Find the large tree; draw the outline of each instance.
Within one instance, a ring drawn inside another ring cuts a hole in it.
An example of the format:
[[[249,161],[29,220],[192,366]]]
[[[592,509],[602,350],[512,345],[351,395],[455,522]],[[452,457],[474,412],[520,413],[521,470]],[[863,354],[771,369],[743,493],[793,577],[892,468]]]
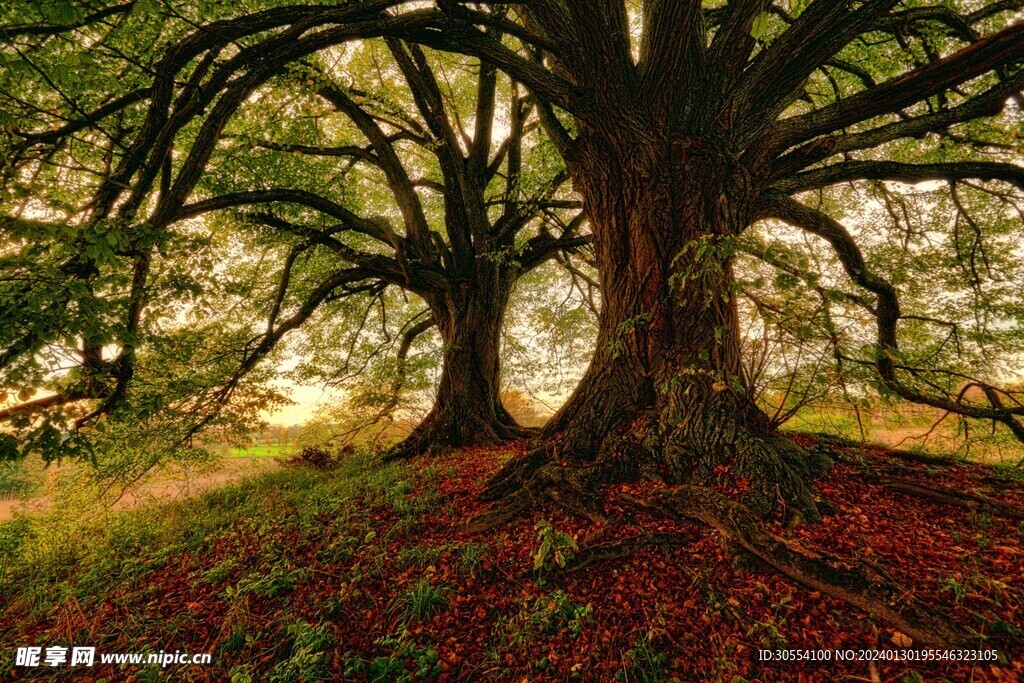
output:
[[[782,503],[789,512],[812,518],[819,514],[808,482],[828,464],[773,432],[744,384],[732,257],[747,230],[760,219],[778,219],[828,243],[851,284],[863,290],[878,330],[869,357],[881,388],[901,398],[1004,425],[1018,437],[1024,436],[1019,399],[983,381],[983,401],[967,401],[957,388],[937,389],[929,368],[913,366],[901,353],[898,332],[903,315],[897,289],[865,259],[850,230],[825,208],[816,207],[808,194],[845,182],[941,180],[953,188],[967,180],[1004,193],[1024,187],[1024,173],[1017,164],[990,154],[1019,123],[1019,97],[1024,81],[1024,25],[1013,22],[1022,2],[932,4],[891,0],[786,2],[540,1],[518,5],[515,35],[525,47],[518,53],[485,37],[478,27],[492,20],[471,10],[443,2],[441,30],[412,32],[423,43],[485,56],[533,89],[543,101],[547,130],[562,152],[592,225],[603,300],[596,353],[580,386],[544,431],[546,446],[501,472],[487,489],[486,497],[507,499],[493,519],[504,519],[546,494],[583,512],[596,510],[588,485],[605,478],[651,473],[670,482],[708,483],[720,467],[751,486],[746,502],[761,515]],[[908,138],[955,142],[947,160],[924,162],[897,144]],[[961,140],[974,132],[964,124],[1003,114],[971,148]]]
[[[539,447],[498,474],[484,494],[502,501],[480,524],[504,520],[547,498],[594,518],[602,517],[598,483],[647,475],[680,487],[660,508],[703,519],[772,566],[887,618],[918,640],[949,643],[957,637],[946,624],[884,582],[877,584],[793,552],[760,531],[744,508],[703,486],[725,477],[759,515],[783,507],[793,517],[814,518],[820,513],[809,484],[828,464],[779,435],[753,398],[742,368],[735,266],[736,251],[755,255],[872,315],[875,337],[847,361],[872,366],[877,386],[889,394],[977,419],[994,420],[1019,438],[1024,435],[1020,395],[933,361],[943,354],[907,354],[901,333],[930,317],[903,309],[900,287],[864,254],[865,229],[843,224],[845,214],[827,189],[842,183],[943,181],[957,216],[944,241],[978,292],[997,281],[985,272],[985,229],[961,191],[966,186],[1012,208],[1024,183],[1020,166],[1010,162],[1024,76],[1024,26],[1015,20],[1024,0],[929,2],[906,0],[739,0],[729,3],[676,0],[533,0],[518,4],[369,0],[338,5],[280,5],[246,13],[218,5],[186,11],[169,2],[158,6],[178,19],[178,35],[160,35],[158,50],[129,53],[123,76],[70,93],[56,86],[83,52],[123,56],[123,45],[89,34],[96,27],[116,26],[138,3],[101,5],[80,13],[65,1],[59,16],[10,23],[3,33],[17,55],[5,53],[34,84],[8,97],[20,115],[7,133],[16,151],[12,174],[23,183],[80,131],[95,132],[75,152],[91,156],[101,181],[77,213],[76,232],[29,284],[9,285],[33,311],[11,335],[5,359],[30,357],[58,334],[81,340],[81,372],[66,397],[90,396],[105,408],[123,399],[131,376],[151,266],[235,111],[269,80],[341,43],[384,36],[423,74],[412,45],[471,56],[527,89],[545,131],[564,161],[591,225],[602,300],[595,356],[577,390],[543,432]],[[830,248],[846,279],[828,281],[749,238],[762,219],[780,220]],[[444,261],[410,203],[402,204],[409,258],[433,275]],[[379,254],[349,254],[356,262],[325,279],[314,295],[378,275]],[[129,279],[101,280],[98,243],[112,243],[131,267]],[[351,232],[385,243],[390,238],[376,223],[359,222]],[[13,224],[26,235],[56,228],[19,219]],[[119,323],[98,329],[87,322],[96,314]],[[98,293],[117,285],[120,296],[113,305]],[[52,273],[62,273],[72,288],[54,287]],[[964,382],[981,387],[980,394],[963,391]],[[109,345],[118,349],[113,359],[100,354]],[[187,148],[171,144],[186,134]]]
[[[146,347],[166,310],[154,304],[170,294],[151,274],[164,259],[176,236],[190,231],[190,219],[228,213],[223,229],[256,235],[243,238],[252,250],[270,249],[276,281],[249,300],[247,310],[268,322],[237,352],[237,367],[224,378],[214,401],[191,420],[199,426],[234,393],[234,387],[290,332],[341,297],[372,296],[382,300],[388,287],[407,291],[426,303],[427,313],[403,328],[398,350],[400,363],[417,336],[436,326],[443,345],[442,369],[433,409],[395,454],[416,454],[436,445],[492,444],[527,434],[501,405],[499,346],[504,314],[515,280],[546,261],[587,244],[577,203],[558,198],[567,174],[539,133],[531,98],[489,66],[476,66],[388,38],[345,53],[290,48],[271,66],[256,50],[251,61],[215,57],[229,37],[223,35],[201,49],[209,61],[195,66],[191,84],[212,78],[234,94],[219,97],[209,113],[193,107],[195,92],[187,87],[158,103],[152,99],[168,56],[134,74],[145,86],[98,108],[97,114],[37,132],[39,107],[49,96],[78,104],[75,79],[49,80],[46,61],[69,49],[57,30],[42,35],[11,29],[11,46],[42,79],[18,78],[8,93],[15,113],[6,187],[31,195],[39,205],[31,208],[11,193],[6,225],[12,237],[23,237],[23,249],[12,248],[6,265],[13,287],[7,298],[10,340],[3,364],[11,384],[41,384],[53,394],[7,407],[3,414],[38,433],[40,414],[63,426],[68,405],[91,403],[92,411],[74,418],[77,431],[130,402],[136,347]],[[121,41],[134,44],[130,29],[146,15],[108,24],[105,18],[128,12],[116,9],[83,20],[77,39],[100,39],[112,52],[96,71],[132,67]],[[47,318],[62,295],[41,272],[79,262],[66,276],[82,282],[83,291],[62,294],[75,303],[108,309],[99,319],[77,319],[74,309]],[[47,377],[18,375],[48,353],[78,358],[77,367]],[[198,271],[185,273],[194,287],[206,291],[219,273]],[[100,225],[114,253],[93,255],[91,237]],[[130,304],[122,306],[121,292],[104,282],[128,285]],[[41,86],[31,104],[14,98]],[[235,257],[224,244],[218,258],[229,263]],[[90,189],[88,172],[104,179]],[[175,150],[187,150],[182,164],[175,162]],[[360,17],[350,9],[339,17]]]

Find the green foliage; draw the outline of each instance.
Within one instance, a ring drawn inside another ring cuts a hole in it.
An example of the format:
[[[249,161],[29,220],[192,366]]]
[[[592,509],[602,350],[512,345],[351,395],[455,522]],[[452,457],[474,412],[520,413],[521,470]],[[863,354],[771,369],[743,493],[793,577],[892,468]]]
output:
[[[281,595],[290,593],[304,576],[303,570],[288,570],[278,566],[272,566],[269,572],[257,571],[252,572],[240,579],[234,589],[228,588],[228,597],[241,596],[252,594],[265,599],[272,599]]]
[[[758,581],[757,588],[768,601],[772,614],[768,617],[754,623],[748,631],[747,636],[757,635],[763,647],[769,649],[784,648],[788,646],[788,640],[784,634],[788,621],[788,615],[793,610],[792,597],[786,594],[776,596],[772,595],[770,589],[764,584]]]
[[[431,680],[437,678],[442,671],[437,650],[431,645],[422,646],[408,640],[403,635],[381,638],[376,644],[388,653],[369,660],[359,657],[350,652],[344,655],[344,674],[348,679],[363,675],[371,683],[411,683],[418,680]],[[411,667],[406,662],[411,662]]]
[[[325,624],[313,625],[303,621],[297,621],[286,628],[290,651],[287,658],[279,662],[270,673],[267,680],[271,683],[312,683],[316,681],[328,680],[330,676],[329,661],[329,649],[336,640]]]
[[[541,520],[534,525],[537,533],[537,547],[533,554],[533,571],[539,575],[549,574],[557,568],[561,569],[574,559],[578,546],[575,538],[564,532],[557,530],[548,520]]]
[[[277,470],[176,503],[124,511],[99,510],[76,497],[58,498],[47,512],[0,524],[0,599],[25,601],[35,611],[46,611],[69,595],[82,602],[93,600],[99,591],[112,585],[142,585],[172,558],[186,552],[203,553],[220,539],[258,536],[275,557],[257,571],[234,555],[217,561],[196,580],[221,586],[234,576],[239,576],[235,584],[226,586],[239,600],[249,595],[282,596],[304,578],[302,570],[291,568],[273,533],[288,520],[300,525],[303,514],[282,519],[282,510],[302,510],[312,520],[325,508],[336,512],[339,502],[391,488],[399,476],[398,468],[373,466],[368,459],[354,457],[325,477],[316,472],[294,469]],[[364,519],[350,511],[340,525],[342,532],[329,546],[341,555],[363,545],[369,530]],[[70,482],[77,491],[80,482],[76,479]]]
[[[459,557],[459,563],[460,571],[471,576],[475,576],[479,574],[483,568],[485,558],[488,557],[490,551],[487,545],[483,543],[467,543],[457,547],[456,552]]]
[[[755,18],[751,27],[750,34],[754,39],[759,39],[767,33],[770,23],[770,14],[767,12],[762,12]]]
[[[424,568],[436,564],[441,556],[441,549],[424,544],[420,544],[402,550],[397,558],[399,563],[407,565],[412,565]]]
[[[589,605],[579,605],[572,601],[569,595],[562,590],[558,589],[545,596],[538,597],[528,619],[529,626],[537,628],[547,633],[555,633],[565,630],[574,638],[578,637],[583,631],[586,625],[593,622],[593,607]]]
[[[426,620],[446,609],[448,605],[447,590],[444,586],[434,584],[424,577],[414,583],[408,590],[398,595],[392,608],[401,612],[403,620],[408,623]]]
[[[394,356],[407,324],[428,312],[421,287],[408,290],[379,263],[404,261],[409,217],[379,164],[358,150],[366,146],[365,134],[340,107],[325,100],[320,88],[336,86],[392,135],[396,127],[424,133],[395,136],[395,154],[411,176],[441,186],[444,145],[435,139],[383,40],[366,40],[283,61],[215,125],[209,102],[183,107],[199,83],[216,100],[218,83],[233,83],[253,65],[229,58],[215,40],[180,54],[171,80],[171,117],[163,141],[140,137],[164,127],[151,93],[158,63],[206,24],[280,6],[276,0],[226,3],[140,0],[108,8],[110,17],[74,0],[37,0],[4,4],[0,19],[6,37],[0,56],[0,223],[6,242],[0,253],[0,404],[54,394],[68,398],[17,413],[0,434],[0,460],[38,452],[49,460],[67,458],[151,467],[168,460],[198,458],[194,442],[236,443],[286,400],[275,379],[345,387],[345,407],[322,421],[320,437],[302,445],[384,443],[397,435],[391,419],[430,400],[441,352],[436,333],[425,334],[401,361]],[[506,205],[519,226],[499,240],[490,235],[471,247],[514,281],[542,200],[566,198],[562,159],[533,123],[524,128],[515,173],[494,172],[478,191],[481,207]],[[358,230],[331,225],[339,217],[292,201],[227,208],[186,220],[160,204],[173,184],[173,209],[207,198],[273,188],[313,193],[362,221]],[[477,114],[476,66],[438,51],[425,58],[444,79],[439,112],[459,126]],[[423,250],[449,254],[457,237],[446,228],[461,223],[441,196],[418,188],[423,219],[438,242],[412,249],[404,268],[419,268]],[[501,128],[509,107],[534,120],[518,86],[502,76],[496,85],[496,128]],[[377,273],[331,289],[317,302],[312,295],[344,265]],[[271,37],[273,29],[232,36],[232,49],[245,49]],[[309,230],[331,230],[327,241],[267,224],[266,215]],[[304,310],[301,329],[280,337],[270,334],[275,325]],[[146,173],[133,166],[152,154],[160,157]],[[530,286],[547,292],[549,277]],[[351,152],[319,154],[320,147]],[[544,219],[569,215],[557,209]],[[48,35],[51,24],[67,28]]]
[[[658,683],[665,680],[666,673],[670,670],[668,656],[654,647],[651,641],[651,637],[649,633],[636,640],[632,648],[623,653],[623,666],[615,675],[615,680],[625,683]]]
[[[516,649],[525,646],[541,635],[549,636],[566,631],[573,639],[579,637],[588,625],[593,622],[593,608],[591,604],[583,605],[576,604],[567,593],[559,589],[538,597],[532,601],[525,599],[520,610],[516,613],[509,616],[499,616],[495,631],[497,648]],[[497,649],[492,654],[492,658],[496,658]]]
[[[0,501],[6,496],[19,497],[26,497],[37,491],[40,486],[39,478],[32,468],[29,461],[8,461],[0,460]]]

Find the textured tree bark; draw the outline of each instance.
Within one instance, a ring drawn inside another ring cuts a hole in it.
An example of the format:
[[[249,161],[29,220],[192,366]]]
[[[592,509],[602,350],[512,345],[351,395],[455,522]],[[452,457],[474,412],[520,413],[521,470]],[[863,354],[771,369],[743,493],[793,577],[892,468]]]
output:
[[[758,188],[756,177],[710,139],[656,138],[622,127],[612,136],[580,136],[568,161],[590,219],[602,289],[602,307],[596,353],[579,387],[542,433],[544,444],[538,452],[507,466],[493,478],[481,497],[488,500],[508,499],[505,510],[495,510],[495,522],[526,506],[520,489],[562,500],[593,496],[589,488],[606,481],[648,477],[674,484],[724,484],[745,491],[746,503],[761,516],[781,507],[788,516],[816,519],[818,514],[808,483],[827,469],[827,457],[810,455],[772,431],[744,385],[730,241],[751,222]],[[566,466],[577,471],[572,476],[553,471]],[[600,517],[600,511],[588,505],[591,517]]]
[[[441,377],[432,409],[415,430],[392,451],[391,457],[413,457],[437,448],[487,445],[496,445],[506,440],[522,438],[531,434],[531,430],[521,427],[503,406],[500,396],[501,383],[500,338],[510,288],[494,267],[480,266],[475,278],[438,293],[428,301],[442,339],[444,350]]]

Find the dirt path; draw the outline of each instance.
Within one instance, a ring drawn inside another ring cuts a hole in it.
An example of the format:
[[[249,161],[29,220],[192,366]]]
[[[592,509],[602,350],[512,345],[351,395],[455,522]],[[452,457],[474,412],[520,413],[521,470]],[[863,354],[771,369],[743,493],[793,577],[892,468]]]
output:
[[[229,484],[278,466],[277,460],[273,458],[226,458],[218,470],[205,473],[170,473],[144,485],[137,491],[127,494],[114,507],[122,508],[169,501],[190,497],[211,489]],[[0,500],[0,523],[12,519],[15,512],[31,514],[45,510],[50,504],[48,496],[44,495],[21,500]]]

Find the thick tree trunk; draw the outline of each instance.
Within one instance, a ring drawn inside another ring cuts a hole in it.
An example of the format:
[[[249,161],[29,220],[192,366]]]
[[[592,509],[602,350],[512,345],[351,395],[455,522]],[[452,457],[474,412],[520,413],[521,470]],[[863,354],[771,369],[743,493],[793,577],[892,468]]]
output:
[[[411,434],[392,451],[392,457],[411,457],[438,448],[478,445],[496,445],[505,440],[521,438],[533,433],[519,425],[503,406],[500,396],[500,338],[505,310],[509,295],[509,287],[500,283],[500,276],[489,268],[481,268],[475,283],[471,281],[435,296],[429,303],[441,336],[444,350],[441,377],[432,409]]]
[[[773,432],[744,385],[730,243],[750,221],[757,181],[734,159],[705,140],[657,140],[620,129],[608,140],[579,138],[569,159],[577,192],[581,192],[591,223],[602,290],[602,308],[596,352],[581,384],[543,432],[546,447],[497,474],[483,494],[484,499],[514,498],[519,490],[540,485],[563,500],[585,494],[589,486],[613,479],[653,477],[675,484],[716,484],[745,492],[746,503],[760,515],[782,506],[788,515],[816,518],[818,512],[807,484],[828,465]],[[556,461],[572,463],[577,474],[556,473]]]

